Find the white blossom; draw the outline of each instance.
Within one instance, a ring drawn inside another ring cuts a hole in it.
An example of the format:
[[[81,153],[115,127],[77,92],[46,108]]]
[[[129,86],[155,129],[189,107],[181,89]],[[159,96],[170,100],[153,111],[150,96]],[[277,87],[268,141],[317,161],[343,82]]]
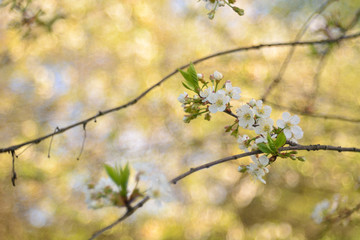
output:
[[[330,207],[330,203],[329,200],[326,199],[316,205],[312,214],[312,219],[316,222],[314,223],[320,224],[323,220],[327,213]]]
[[[251,109],[249,105],[245,104],[236,110],[237,115],[238,117],[239,123],[238,123],[240,127],[251,129],[253,124],[255,123],[254,117],[254,113],[252,109]]]
[[[105,189],[108,188],[113,192],[119,192],[119,190],[116,184],[109,178],[101,178],[97,184],[92,188],[87,188],[84,193],[85,193],[85,201],[87,204],[89,208],[91,208],[95,209],[108,206],[112,206],[112,203],[110,199],[110,195],[109,194],[105,194]]]
[[[325,18],[321,15],[317,14],[318,15],[315,15],[309,26],[309,30],[312,32],[316,32],[325,29],[327,25],[327,22]]]
[[[249,152],[248,148],[249,146],[248,140],[250,139],[249,136],[248,136],[244,134],[243,136],[239,136],[239,137],[237,141],[239,143],[239,147],[240,149],[246,151],[244,152]]]
[[[232,85],[230,81],[226,81],[225,86],[225,91],[230,98],[235,99],[235,100],[240,99],[240,95],[241,91],[239,87],[232,87]]]
[[[179,95],[178,100],[180,103],[185,103],[186,99],[186,98],[188,95],[185,91],[184,93]]]
[[[256,158],[253,154],[251,157],[253,161],[254,162],[247,166],[247,172],[249,172],[254,178],[259,180],[265,184],[266,184],[266,182],[263,178],[269,171],[266,167],[269,163],[269,159],[264,155],[260,156],[262,157]]]
[[[302,128],[296,125],[300,122],[300,118],[297,115],[291,116],[290,113],[286,112],[285,111],[282,115],[282,119],[277,120],[277,126],[283,129],[284,129],[284,133],[288,141],[289,140],[296,142],[297,139],[301,139],[303,137],[303,133]]]
[[[258,126],[256,128],[255,126],[255,131],[257,134],[261,134],[261,135],[265,136],[273,130],[273,120],[269,118],[263,119],[265,118],[260,118],[258,122]]]
[[[210,87],[209,87],[205,89],[202,91],[200,91],[200,95],[203,99],[204,97],[203,102],[209,101],[208,100],[209,95],[213,93],[214,89],[214,87],[212,86]]]
[[[256,139],[255,140],[256,145],[257,144],[262,143],[267,143],[268,142],[266,138],[262,136],[261,136]]]
[[[255,99],[251,99],[249,102],[249,105],[252,107],[256,106],[257,101]]]
[[[212,10],[216,10],[215,9],[217,5],[217,1],[212,2],[209,0],[204,0],[206,3],[205,8],[210,11]]]
[[[209,111],[212,113],[221,112],[225,110],[226,108],[226,104],[230,101],[230,97],[226,95],[225,91],[221,90],[220,90],[215,93],[211,93],[207,98],[208,100],[211,104],[209,108]]]
[[[216,71],[213,73],[213,75],[215,79],[215,80],[220,81],[223,77],[223,76],[220,72]]]
[[[136,162],[132,164],[134,168],[138,174],[139,178],[147,187],[146,194],[157,201],[157,203],[166,202],[172,201],[174,199],[171,186],[168,180],[165,175],[155,164],[148,162]]]
[[[263,118],[269,118],[272,110],[270,106],[264,105],[263,104],[262,100],[257,100],[255,105],[254,107],[254,111],[257,116]]]

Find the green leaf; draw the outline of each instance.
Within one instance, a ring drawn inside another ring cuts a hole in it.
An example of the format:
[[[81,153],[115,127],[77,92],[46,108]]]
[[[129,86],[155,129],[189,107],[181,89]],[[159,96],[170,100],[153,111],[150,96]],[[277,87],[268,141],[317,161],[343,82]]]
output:
[[[264,153],[272,153],[271,149],[264,143],[261,143],[257,144],[257,145],[259,149],[260,150]]]
[[[196,93],[197,93],[196,88],[197,90],[198,86],[197,82],[193,82],[195,81],[193,80],[191,75],[189,73],[185,72],[180,69],[177,70],[181,73],[185,80],[185,83],[183,83],[187,86],[186,88]]]
[[[304,162],[305,160],[306,159],[302,156],[296,158],[299,159],[297,160]]]
[[[274,142],[269,133],[267,135],[267,139],[268,143]]]
[[[115,183],[119,186],[121,185],[121,180],[120,176],[117,172],[116,169],[106,164],[104,166],[106,171],[108,175],[114,182]]]
[[[120,180],[121,178],[120,184],[121,188],[120,195],[123,196],[127,196],[127,190],[128,182],[130,174],[130,170],[128,164],[126,164],[124,168],[120,168]]]
[[[185,80],[185,83],[183,83],[187,86],[186,88],[197,93],[198,93],[200,88],[199,85],[198,81],[199,81],[194,65],[191,62],[187,71],[188,72],[183,71],[180,69],[177,70],[181,73]]]
[[[268,133],[267,137],[268,143],[268,145],[270,149],[272,152],[272,153],[277,154],[277,148],[274,141],[271,137],[269,133]]]
[[[126,197],[127,195],[127,190],[128,182],[130,174],[130,170],[128,164],[126,164],[124,168],[112,167],[106,164],[104,166],[106,171],[108,175],[114,182],[117,186],[121,188],[120,193],[120,195]]]
[[[194,63],[190,63],[189,68],[188,67],[187,72],[191,78],[192,82],[198,87],[199,87],[198,82],[199,81],[197,75],[195,68],[193,64]]]
[[[182,81],[182,85],[186,88],[191,91],[192,91],[194,90],[189,87],[183,82]]]
[[[279,133],[275,142],[276,147],[279,148],[285,145],[286,141],[286,137],[283,131],[282,133],[281,131],[280,135]]]

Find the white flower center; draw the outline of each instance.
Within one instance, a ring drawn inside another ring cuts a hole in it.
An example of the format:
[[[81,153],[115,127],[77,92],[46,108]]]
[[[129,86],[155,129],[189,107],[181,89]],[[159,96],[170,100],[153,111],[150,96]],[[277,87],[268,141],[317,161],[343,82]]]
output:
[[[264,125],[263,128],[264,133],[265,132],[269,132],[271,129],[269,125]]]
[[[244,114],[244,119],[246,120],[250,120],[251,119],[251,115],[248,113],[246,114]]]
[[[218,99],[215,104],[217,104],[215,105],[219,107],[223,105],[223,100],[222,99]]]

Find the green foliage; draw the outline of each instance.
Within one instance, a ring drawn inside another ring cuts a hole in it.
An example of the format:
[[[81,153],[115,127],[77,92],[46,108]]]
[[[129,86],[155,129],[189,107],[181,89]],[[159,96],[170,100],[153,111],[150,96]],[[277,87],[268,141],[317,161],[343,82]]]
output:
[[[106,164],[105,163],[104,167],[108,175],[114,182],[121,189],[120,191],[120,195],[124,197],[128,196],[127,195],[127,190],[128,182],[130,174],[130,170],[128,165],[127,163],[123,169],[120,165],[120,167],[112,167]]]
[[[199,84],[199,80],[194,66],[191,62],[190,65],[186,72],[185,72],[180,69],[178,69],[178,70],[184,78],[186,82],[182,82],[183,86],[191,91],[196,92],[194,93],[199,93],[200,89]]]
[[[278,133],[277,139],[276,137],[275,144],[276,148],[279,148],[285,145],[286,141],[286,137],[284,133],[282,131],[279,135]]]
[[[263,143],[261,143],[257,144],[257,145],[260,151],[263,151],[261,152],[269,154],[273,153],[271,149],[267,144]]]

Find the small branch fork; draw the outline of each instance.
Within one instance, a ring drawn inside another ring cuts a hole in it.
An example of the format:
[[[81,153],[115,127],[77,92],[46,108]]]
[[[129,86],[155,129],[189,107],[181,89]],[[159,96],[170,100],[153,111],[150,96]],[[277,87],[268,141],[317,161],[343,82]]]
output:
[[[276,77],[271,83],[261,98],[263,102],[265,102],[270,93],[274,88],[276,86],[279,84],[288,66],[295,51],[296,46],[295,45],[290,48],[290,49],[284,61],[283,61],[279,71]],[[319,6],[319,8],[314,11],[308,18],[303,25],[297,34],[295,38],[295,41],[300,41],[301,37],[302,38],[313,19],[316,14],[320,14],[329,6],[337,0],[328,0],[323,3],[323,4]]]
[[[313,89],[308,98],[308,102],[306,107],[305,108],[306,111],[311,113],[313,112],[313,108],[317,97],[318,92],[320,88],[320,80],[323,70],[324,70],[327,63],[328,57],[329,57],[332,50],[332,49],[329,45],[323,54],[322,52],[322,56],[321,54],[318,64],[316,68],[315,73],[313,80]],[[342,31],[341,37],[342,36],[346,35],[346,33],[354,27],[358,21],[360,17],[360,9],[358,9],[355,15],[351,21]],[[340,41],[336,44],[340,45],[341,41]]]
[[[315,113],[308,112],[293,108],[277,104],[273,102],[267,101],[267,103],[277,108],[289,110],[294,113],[296,113],[304,116],[308,116],[316,118],[330,119],[335,120],[339,120],[354,123],[360,123],[360,119],[344,117],[345,116],[341,116],[329,114]]]
[[[85,125],[91,121],[96,121],[96,119],[100,117],[108,114],[128,107],[135,104],[144,97],[151,91],[155,88],[160,86],[160,85],[178,72],[177,68],[159,81],[143,92],[138,96],[132,100],[120,106],[103,111],[99,111],[98,114],[81,121],[72,124],[62,128],[58,128],[57,131],[51,133],[46,135],[29,141],[3,148],[0,148],[0,154],[2,153],[14,151],[20,148],[30,144],[37,144],[46,139],[58,134],[61,134],[69,130],[78,126]],[[290,42],[274,43],[254,45],[255,46],[241,47],[216,53],[193,61],[193,65],[207,60],[213,58],[224,55],[231,54],[237,52],[247,51],[252,50],[258,50],[262,48],[273,47],[298,46],[305,46],[315,44],[324,44],[337,42],[343,40],[355,39],[360,37],[360,32],[357,33],[343,36],[335,39],[316,40],[310,41],[298,41]],[[179,69],[184,69],[189,66],[189,63],[178,68]]]
[[[192,168],[186,172],[170,180],[170,183],[175,184],[182,179],[192,174],[201,170],[206,169],[219,164],[233,160],[242,158],[253,155],[259,154],[263,153],[259,150],[255,150],[257,151],[253,151],[226,157]],[[293,150],[298,150],[317,151],[322,150],[327,151],[350,152],[360,152],[360,148],[347,148],[339,146],[321,145],[320,144],[314,145],[301,145],[297,144],[292,146],[279,148],[279,152]],[[133,207],[129,207],[125,213],[121,217],[111,224],[94,233],[89,240],[93,240],[94,239],[107,230],[112,228],[119,223],[123,221],[128,217],[132,215],[135,211],[143,206],[150,198],[149,196],[146,196],[138,203]],[[348,214],[345,216],[350,216],[354,212],[360,209],[360,203],[357,207],[350,211],[349,210],[350,215]]]
[[[328,218],[325,220],[331,224],[334,224],[340,221],[350,217],[352,214],[360,210],[360,203],[358,203],[354,208],[350,209],[346,209],[342,210],[338,216],[332,218]]]

